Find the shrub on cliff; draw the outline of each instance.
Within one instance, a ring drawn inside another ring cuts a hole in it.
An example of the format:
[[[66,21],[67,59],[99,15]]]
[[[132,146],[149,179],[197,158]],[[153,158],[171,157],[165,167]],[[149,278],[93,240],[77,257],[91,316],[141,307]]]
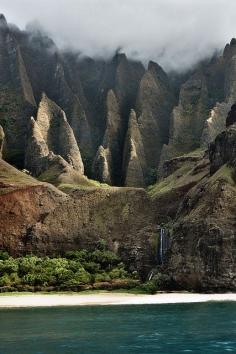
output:
[[[5,260],[9,258],[10,257],[8,253],[9,252],[4,251],[0,251],[0,260]]]
[[[0,291],[4,291],[5,287],[10,287],[16,290],[28,290],[28,288],[36,290],[43,290],[47,288],[54,289],[78,289],[83,285],[94,286],[91,284],[96,284],[96,289],[99,283],[111,283],[118,280],[119,281],[127,280],[128,283],[134,276],[129,274],[124,265],[116,254],[106,249],[104,245],[101,248],[91,252],[84,250],[72,252],[68,252],[65,257],[49,258],[51,257],[40,257],[29,255],[24,257],[14,258],[10,257],[6,254],[2,253],[2,259],[0,259]],[[109,285],[107,289],[114,287]]]
[[[6,261],[2,260],[0,262],[0,274],[7,274],[16,273],[18,270],[18,261],[15,259],[11,257],[5,260]]]

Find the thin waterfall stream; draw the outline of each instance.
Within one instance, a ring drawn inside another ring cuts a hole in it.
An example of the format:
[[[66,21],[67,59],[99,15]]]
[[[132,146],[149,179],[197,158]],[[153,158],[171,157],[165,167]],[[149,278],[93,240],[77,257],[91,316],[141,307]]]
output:
[[[158,260],[161,265],[164,263],[166,253],[169,247],[169,241],[168,234],[165,229],[166,228],[161,228],[160,231],[160,240],[158,250]]]

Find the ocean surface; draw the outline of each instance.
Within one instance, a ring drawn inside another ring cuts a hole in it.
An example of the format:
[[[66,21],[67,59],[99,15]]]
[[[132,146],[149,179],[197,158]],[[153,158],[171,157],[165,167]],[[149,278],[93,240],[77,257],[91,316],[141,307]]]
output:
[[[162,354],[195,353],[208,354],[236,353],[236,303],[227,302],[223,303],[210,303],[188,304],[154,305],[75,307],[23,309],[0,310],[0,354],[29,354],[69,353],[82,354],[127,354],[131,353],[148,354]]]

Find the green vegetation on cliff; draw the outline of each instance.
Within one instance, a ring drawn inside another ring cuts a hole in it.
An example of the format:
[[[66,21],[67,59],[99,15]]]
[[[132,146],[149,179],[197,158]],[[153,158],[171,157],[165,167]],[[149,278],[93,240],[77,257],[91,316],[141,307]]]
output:
[[[163,179],[157,183],[153,185],[148,188],[149,195],[154,198],[158,195],[166,193],[170,191],[183,185],[188,182],[188,178],[189,172],[192,168],[192,164],[188,163],[184,163],[182,167],[169,176]]]
[[[226,164],[224,164],[219,170],[210,177],[209,181],[212,186],[214,186],[217,180],[218,181],[224,181],[228,183],[232,186],[235,186],[234,173],[234,168]]]
[[[69,194],[74,192],[75,191],[83,189],[100,188],[110,188],[110,186],[104,183],[101,183],[97,181],[89,179],[87,185],[86,183],[76,184],[63,184],[63,183],[57,186],[58,189],[65,193],[67,193]]]
[[[0,195],[4,194],[16,189],[21,188],[38,185],[41,183],[38,181],[25,173],[18,170],[4,161],[0,159]]]

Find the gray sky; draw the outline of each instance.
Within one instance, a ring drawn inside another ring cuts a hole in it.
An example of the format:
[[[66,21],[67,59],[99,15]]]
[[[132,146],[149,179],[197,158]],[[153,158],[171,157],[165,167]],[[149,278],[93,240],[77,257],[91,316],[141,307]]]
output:
[[[38,21],[52,37],[56,42],[58,46],[69,46],[81,50],[84,54],[92,56],[109,56],[118,46],[128,55],[144,61],[151,59],[157,61],[166,68],[175,68],[183,70],[203,58],[213,53],[215,49],[221,49],[232,37],[236,36],[236,0],[38,0],[0,0],[0,12],[4,13],[9,22],[17,24],[20,28],[24,28],[26,24],[32,21]]]

